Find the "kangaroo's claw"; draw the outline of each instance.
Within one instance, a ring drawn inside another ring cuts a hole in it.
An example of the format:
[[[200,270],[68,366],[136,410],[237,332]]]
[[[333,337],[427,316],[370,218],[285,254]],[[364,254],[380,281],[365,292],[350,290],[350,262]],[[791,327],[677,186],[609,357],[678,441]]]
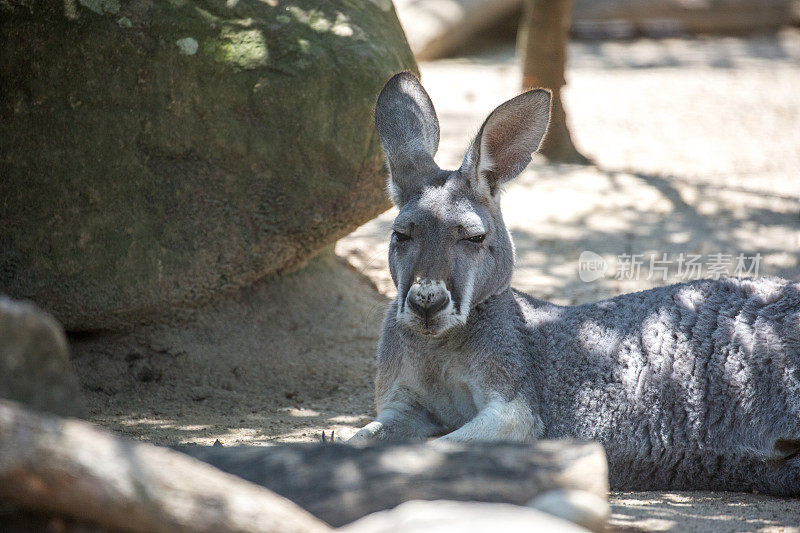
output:
[[[342,438],[336,437],[335,438],[334,430],[331,430],[330,435],[330,437],[326,438],[325,433],[325,431],[322,432],[321,438],[321,442],[324,444],[336,442],[343,442]]]

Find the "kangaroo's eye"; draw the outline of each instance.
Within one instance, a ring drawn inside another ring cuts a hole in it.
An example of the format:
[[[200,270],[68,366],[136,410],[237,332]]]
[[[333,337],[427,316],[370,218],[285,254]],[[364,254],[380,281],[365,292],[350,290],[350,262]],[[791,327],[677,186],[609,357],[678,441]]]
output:
[[[393,231],[394,236],[398,242],[403,242],[407,241],[411,239],[411,236],[397,231]]]
[[[486,236],[486,234],[479,234],[481,235],[477,235],[464,239],[470,242],[477,243],[481,243],[485,240]]]

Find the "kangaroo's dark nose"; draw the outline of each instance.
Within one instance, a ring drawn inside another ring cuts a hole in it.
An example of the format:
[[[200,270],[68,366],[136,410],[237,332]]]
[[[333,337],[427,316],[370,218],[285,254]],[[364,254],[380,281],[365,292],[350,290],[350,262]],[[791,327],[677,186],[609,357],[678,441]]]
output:
[[[407,300],[409,306],[413,312],[426,318],[434,315],[446,307],[450,300],[449,295],[443,283],[434,281],[427,279],[423,279],[413,284],[409,290]]]

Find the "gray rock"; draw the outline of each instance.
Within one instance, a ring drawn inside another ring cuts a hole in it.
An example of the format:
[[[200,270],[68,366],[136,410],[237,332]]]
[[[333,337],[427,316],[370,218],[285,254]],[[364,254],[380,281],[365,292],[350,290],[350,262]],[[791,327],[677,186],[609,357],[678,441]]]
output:
[[[48,411],[64,416],[81,416],[85,414],[83,400],[78,381],[68,357],[68,346],[62,329],[53,317],[39,310],[32,304],[14,301],[0,295],[0,397],[19,401],[37,409]]]
[[[143,2],[41,0],[22,3],[0,2],[0,95],[0,291],[34,301],[56,316],[68,331],[124,328],[181,307],[191,308],[271,274],[285,272],[387,208],[383,158],[372,122],[372,106],[382,84],[396,71],[417,68],[390,1],[300,0],[291,3],[255,0]]]

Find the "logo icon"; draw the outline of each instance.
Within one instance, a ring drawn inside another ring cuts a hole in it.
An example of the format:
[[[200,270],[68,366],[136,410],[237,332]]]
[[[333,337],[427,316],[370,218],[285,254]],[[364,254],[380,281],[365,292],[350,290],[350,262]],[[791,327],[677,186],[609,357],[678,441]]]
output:
[[[581,281],[586,282],[593,282],[603,277],[608,269],[608,264],[605,259],[598,254],[592,251],[585,250],[579,255],[578,262],[578,275]]]

